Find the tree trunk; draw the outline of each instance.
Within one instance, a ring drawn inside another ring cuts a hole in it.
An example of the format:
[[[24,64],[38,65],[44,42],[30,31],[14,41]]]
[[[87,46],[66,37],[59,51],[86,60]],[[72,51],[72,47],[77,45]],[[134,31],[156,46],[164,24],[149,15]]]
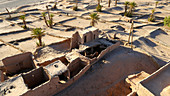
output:
[[[117,6],[117,0],[115,0],[115,6]]]
[[[23,19],[24,28],[27,28],[26,23],[27,22]]]
[[[108,4],[108,8],[109,6],[110,8],[111,0],[109,0]]]
[[[50,21],[50,16],[48,6],[46,6],[47,11],[49,19]]]
[[[98,0],[98,7],[100,4],[100,0]]]
[[[48,25],[46,17],[44,17],[45,22],[47,27],[49,27],[49,25]]]
[[[76,0],[76,7],[78,7],[78,0]]]
[[[51,28],[53,25],[53,17],[51,17]]]
[[[56,1],[53,7],[55,9],[57,9],[56,4],[57,6],[57,2]]]
[[[94,19],[92,19],[91,24],[91,26],[94,26]]]
[[[53,23],[51,18],[50,23],[50,28],[52,28],[52,23]]]
[[[42,43],[41,36],[38,37],[39,43],[40,45],[38,46],[42,46]]]
[[[131,47],[133,50],[133,26],[134,22],[132,20],[132,24],[131,29],[132,27],[131,32],[132,35],[131,40]]]
[[[11,16],[9,10],[6,8],[7,11],[10,19],[11,19]]]
[[[132,8],[131,6],[128,14],[130,14],[131,17],[132,15]]]
[[[127,5],[125,5],[125,13],[127,13]]]
[[[133,28],[133,20],[130,28],[130,31],[128,41],[128,45],[130,43],[130,39],[131,35],[134,35],[132,34]],[[131,38],[131,40],[132,40],[132,39]]]
[[[131,29],[130,29],[128,41],[128,45],[130,41],[131,32]]]

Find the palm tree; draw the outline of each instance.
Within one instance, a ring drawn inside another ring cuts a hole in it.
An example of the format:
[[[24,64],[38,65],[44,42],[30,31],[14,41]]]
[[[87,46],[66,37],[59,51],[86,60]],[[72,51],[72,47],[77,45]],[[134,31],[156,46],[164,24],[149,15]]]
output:
[[[92,26],[96,25],[94,24],[98,22],[96,21],[99,20],[99,15],[96,13],[92,13],[90,14],[91,20],[90,25]]]
[[[47,5],[46,7],[49,19],[50,21],[50,15],[49,10]]]
[[[148,21],[153,22],[155,21],[155,19],[154,15],[155,9],[152,9],[152,12],[149,18],[148,17]]]
[[[125,4],[125,10],[124,15],[126,16],[127,15],[127,11],[129,3],[127,0],[124,4]]]
[[[127,16],[130,16],[128,17],[132,16],[133,12],[132,14],[133,9],[138,5],[134,2],[130,2],[129,4],[130,6],[129,13],[128,11]]]
[[[163,21],[164,21],[164,26],[166,26],[170,27],[170,16],[166,17],[165,17]]]
[[[43,11],[42,16],[44,19],[45,23],[47,26],[48,27],[49,27],[48,22],[47,24],[46,13],[44,12]]]
[[[53,19],[54,15],[52,14],[50,14],[50,19],[48,21],[49,27],[52,28],[53,23]]]
[[[102,10],[102,6],[100,4],[100,0],[98,0],[98,6],[96,7],[96,11],[99,12],[103,11]]]
[[[56,7],[57,3],[57,1],[55,1],[55,3],[53,7],[53,9],[57,9],[57,5]]]
[[[41,28],[34,28],[32,31],[32,35],[31,33],[32,38],[37,38],[39,42],[38,44],[37,42],[37,46],[44,46],[44,44],[42,42],[42,36],[45,35],[44,30],[43,32]]]
[[[23,20],[23,24],[24,24],[23,28],[26,29],[27,28],[25,19],[25,15],[22,15],[18,18],[22,20]]]
[[[159,2],[160,1],[156,1],[155,4],[155,8],[156,8]]]

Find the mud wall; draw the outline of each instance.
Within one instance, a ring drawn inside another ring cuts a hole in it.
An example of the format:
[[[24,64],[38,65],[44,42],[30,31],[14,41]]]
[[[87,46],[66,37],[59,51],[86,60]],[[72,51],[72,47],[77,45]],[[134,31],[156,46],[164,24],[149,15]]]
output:
[[[93,40],[98,39],[99,34],[100,34],[98,29],[92,32],[92,36],[93,34],[92,38]]]
[[[46,66],[58,60],[59,60],[66,65],[69,63],[65,57],[66,56],[62,56],[62,57],[57,58],[47,61],[44,62],[40,64],[37,65],[41,66]]]
[[[32,59],[32,53],[28,52],[26,53],[25,53],[13,56],[12,57],[8,57],[2,60],[3,63],[7,72],[7,74],[15,74],[19,72],[20,71],[27,69],[31,69],[36,68],[34,63]]]
[[[77,80],[83,75],[84,75],[85,72],[90,68],[90,64],[89,64],[85,66],[76,76],[72,78],[73,81]]]
[[[64,84],[59,83],[59,81],[60,81],[58,76],[51,78],[52,79],[35,88],[31,90],[30,90],[21,96],[50,96],[54,95],[59,92],[63,90],[64,89],[69,86],[81,77],[90,67],[89,63],[88,65],[83,68],[75,77],[70,79]],[[86,61],[82,61],[80,60],[80,62],[79,61],[79,60],[74,61],[72,64],[75,64],[75,62],[78,62],[83,64],[87,64],[87,63]]]
[[[68,67],[68,68],[70,72],[70,78],[74,77],[75,75],[79,73],[79,72],[85,65],[81,63],[81,62],[80,58],[78,58],[76,59],[69,64]]]
[[[55,94],[53,93],[58,91],[60,90],[56,90],[60,84],[57,82],[59,82],[59,78],[57,77],[52,78],[50,81],[48,81],[41,85],[33,89],[28,91],[24,94],[21,96],[51,96],[53,94]]]
[[[25,83],[28,87],[30,89],[32,89],[36,87],[49,80],[49,78],[47,74],[42,67],[41,67],[37,69],[32,71],[32,72],[22,75]]]
[[[150,93],[152,93],[157,96],[157,95],[161,95],[160,94],[166,87],[170,85],[170,81],[169,83],[170,79],[170,73],[169,75],[170,71],[170,65],[168,62],[168,64],[164,66],[152,74],[150,74],[152,75],[142,81],[141,83],[141,87],[143,85],[146,89],[150,91]]]
[[[82,44],[92,41],[92,32],[91,31],[84,34],[81,34],[81,42],[80,40],[81,44]]]
[[[71,45],[69,46],[71,46],[70,49],[78,47],[80,43],[80,36],[78,32],[76,32],[76,33],[72,35]]]
[[[114,44],[108,47],[100,53],[98,57],[97,56],[97,60],[101,59],[104,55],[115,49],[120,46],[120,42],[116,42],[116,44]]]
[[[71,43],[71,38],[69,38],[63,41],[59,42],[58,42],[47,46],[54,48],[56,50],[62,51],[67,50],[69,50],[71,46],[70,47]]]
[[[139,90],[138,88],[137,93],[139,96],[156,96],[154,95],[147,89],[140,83],[138,85]]]

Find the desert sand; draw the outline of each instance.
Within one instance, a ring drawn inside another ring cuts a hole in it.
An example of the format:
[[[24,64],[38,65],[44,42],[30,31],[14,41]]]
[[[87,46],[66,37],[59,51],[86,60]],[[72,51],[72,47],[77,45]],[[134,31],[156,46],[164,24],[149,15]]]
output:
[[[134,20],[133,50],[130,48],[129,44],[126,45],[128,39],[131,23],[127,22],[124,18],[123,14],[124,10],[124,1],[134,1],[132,0],[119,0],[116,7],[114,1],[111,2],[111,7],[108,7],[108,0],[102,0],[101,4],[103,7],[102,12],[98,12],[99,18],[100,18],[98,22],[95,26],[97,28],[101,31],[100,37],[108,38],[108,36],[113,40],[114,34],[118,38],[121,43],[120,47],[106,55],[101,60],[96,63],[87,71],[85,75],[72,85],[56,95],[57,96],[119,96],[124,96],[130,93],[129,85],[125,82],[125,78],[129,75],[144,71],[150,74],[166,64],[170,59],[170,28],[163,26],[163,20],[165,16],[170,16],[170,6],[166,4],[166,0],[160,0],[156,9],[155,5],[156,0],[134,0],[138,4],[135,8],[133,17],[128,18]],[[3,10],[0,14],[0,60],[7,57],[20,53],[25,52],[31,52],[34,54],[37,50],[36,44],[37,40],[31,38],[31,32],[32,28],[41,28],[46,32],[42,39],[46,46],[40,49],[39,48],[39,53],[36,58],[38,62],[42,62],[58,57],[62,56],[70,51],[67,45],[63,45],[55,46],[54,44],[71,38],[74,33],[79,30],[89,27],[90,23],[90,13],[96,12],[97,0],[79,0],[78,5],[78,11],[73,11],[72,8],[75,4],[74,0],[57,0],[57,9],[53,9],[48,11],[54,15],[53,19],[54,25],[52,29],[46,26],[42,16],[41,15],[42,12],[46,12],[46,5],[48,5],[50,10],[54,4],[54,0],[44,1],[39,3],[40,0],[36,0],[36,4],[31,4],[27,5],[23,4],[29,2],[22,2],[15,4],[8,2],[9,5],[9,9],[12,19],[9,19],[8,13]],[[23,29],[22,26],[23,24],[19,17],[24,14],[26,15],[26,22],[29,29]],[[156,22],[149,22],[148,18],[150,15],[152,9],[155,9],[155,14]],[[0,8],[8,7],[4,4],[0,4]],[[4,65],[0,63],[1,67]],[[65,31],[69,29],[73,30]],[[33,3],[35,2],[29,1]],[[20,6],[16,5],[19,4]]]

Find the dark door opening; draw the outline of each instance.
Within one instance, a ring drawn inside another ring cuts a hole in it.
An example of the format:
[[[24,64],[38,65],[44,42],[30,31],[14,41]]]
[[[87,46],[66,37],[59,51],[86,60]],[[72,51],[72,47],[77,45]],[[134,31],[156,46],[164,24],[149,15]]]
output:
[[[88,42],[87,41],[87,36],[84,36],[84,43]]]

